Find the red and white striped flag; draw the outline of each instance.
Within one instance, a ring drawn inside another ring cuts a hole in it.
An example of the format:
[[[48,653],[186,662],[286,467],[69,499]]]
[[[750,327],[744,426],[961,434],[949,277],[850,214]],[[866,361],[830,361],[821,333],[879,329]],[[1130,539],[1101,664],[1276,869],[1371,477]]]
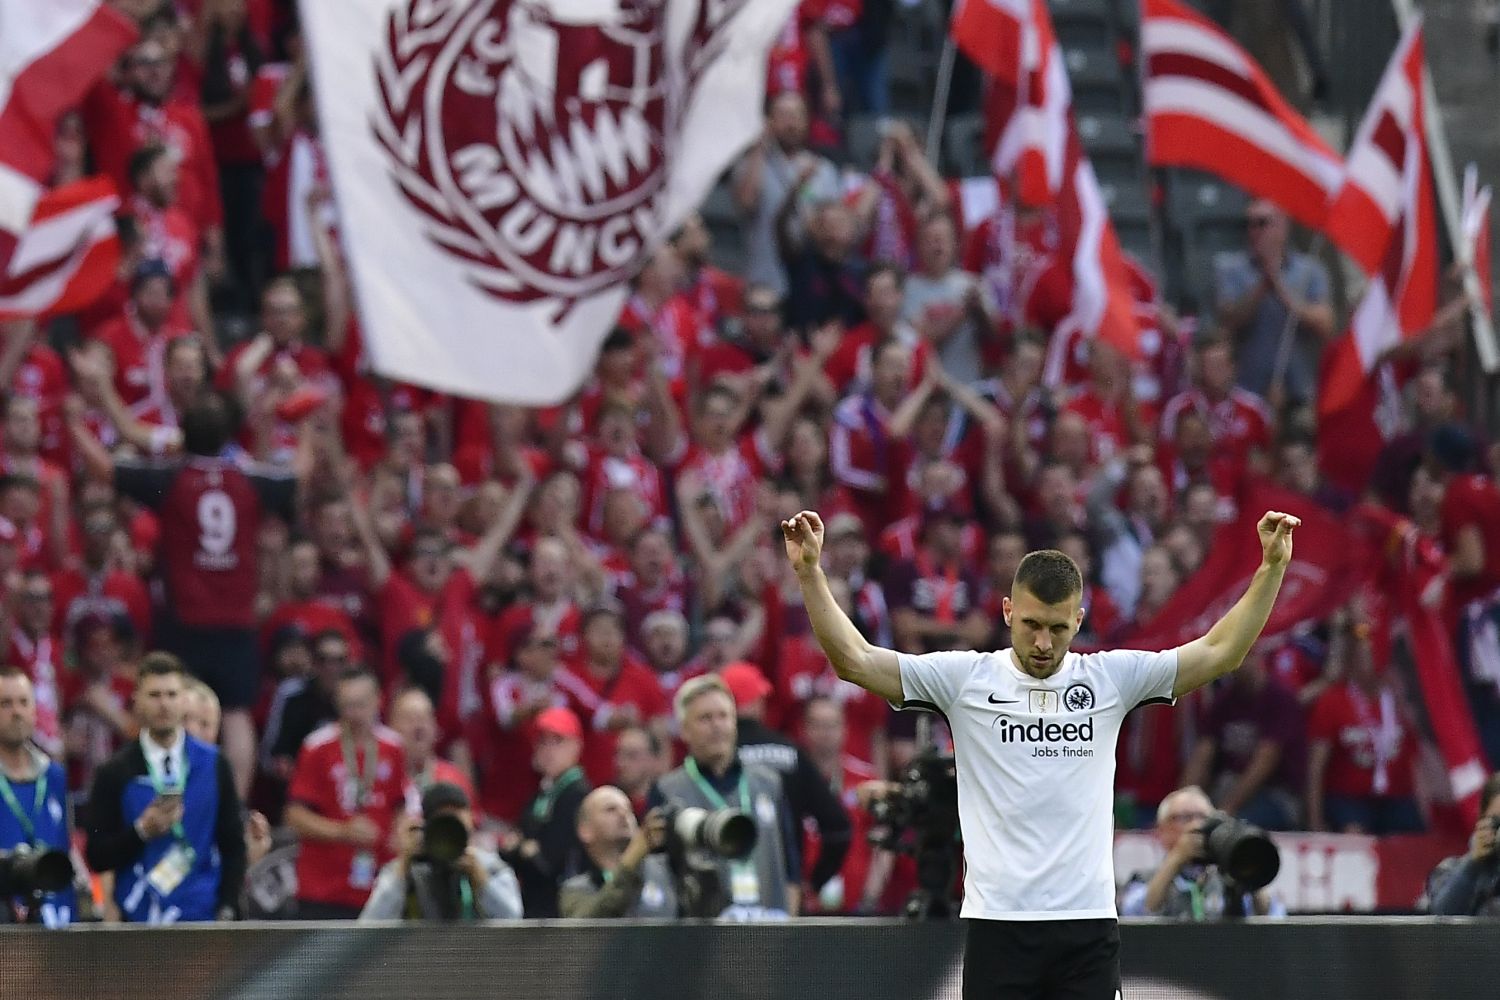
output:
[[[1490,186],[1479,188],[1477,166],[1470,164],[1465,170],[1461,218],[1464,251],[1468,262],[1474,269],[1482,291],[1485,314],[1494,316],[1490,210],[1492,191]]]
[[[53,144],[57,118],[74,105],[138,35],[134,23],[121,12],[97,0],[0,0],[0,161],[0,273],[6,273],[7,264],[45,189],[44,184],[53,166]]]
[[[93,303],[113,285],[119,267],[121,250],[114,216],[121,203],[112,181],[98,176],[54,189],[43,195],[11,259],[9,273],[0,284],[0,319],[49,316],[77,311]]]
[[[1426,191],[1430,208],[1430,169],[1426,149],[1424,94],[1423,88],[1424,48],[1421,19],[1416,17],[1406,30],[1385,71],[1346,158],[1342,183],[1330,209],[1326,229],[1331,239],[1371,277],[1387,273],[1390,246],[1401,238],[1402,219],[1412,214],[1416,191]],[[1434,223],[1430,211],[1426,216],[1426,225]],[[1413,330],[1403,324],[1405,333]]]
[[[1235,41],[1209,19],[1176,0],[1145,0],[1141,36],[1147,162],[1154,166],[1186,167],[1206,171],[1276,204],[1304,225],[1321,230],[1341,180],[1342,163],[1332,149],[1284,99],[1261,68]]]
[[[968,0],[956,10],[951,30],[956,44],[992,77],[987,109],[987,141],[992,144],[991,163],[1001,183],[1026,204],[1052,206],[1057,215],[1059,235],[1058,256],[1071,264],[1071,311],[1058,322],[1054,337],[1078,328],[1133,355],[1138,352],[1138,333],[1128,271],[1104,199],[1071,117],[1071,93],[1061,53],[1044,0]]]
[[[1401,42],[1370,107],[1349,157],[1345,184],[1329,216],[1329,234],[1344,237],[1340,245],[1372,274],[1346,335],[1338,341],[1325,359],[1318,402],[1320,430],[1359,421],[1379,424],[1374,413],[1380,394],[1372,391],[1371,378],[1383,356],[1394,347],[1428,329],[1436,310],[1438,274],[1437,220],[1422,109],[1422,43],[1419,25],[1413,25]],[[1380,256],[1371,262],[1370,247],[1377,247]]]

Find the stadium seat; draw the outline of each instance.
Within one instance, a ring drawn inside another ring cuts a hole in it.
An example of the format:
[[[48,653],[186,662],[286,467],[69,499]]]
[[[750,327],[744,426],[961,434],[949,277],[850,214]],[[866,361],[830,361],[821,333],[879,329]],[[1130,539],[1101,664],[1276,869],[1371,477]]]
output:
[[[1100,185],[1119,185],[1132,184],[1139,185],[1141,181],[1141,161],[1136,155],[1100,154],[1091,154],[1090,158]]]
[[[1160,273],[1156,258],[1149,221],[1137,220],[1116,220],[1115,228],[1122,249],[1133,257],[1150,271]]]
[[[1138,32],[1140,21],[1140,0],[1114,0],[1112,5],[1115,27],[1123,37],[1134,38]]]
[[[1100,182],[1100,187],[1103,198],[1111,217],[1118,222],[1149,222],[1151,214],[1149,201],[1137,177],[1133,182],[1117,184]]]
[[[1065,47],[1078,45],[1093,46],[1108,46],[1113,40],[1113,27],[1109,0],[1053,0],[1049,5],[1058,39]]]
[[[1123,109],[1126,96],[1124,75],[1112,45],[1071,47],[1064,49],[1064,58],[1072,86],[1074,110],[1078,112],[1105,111],[1119,113]]]
[[[1085,148],[1092,158],[1104,155],[1124,155],[1137,158],[1139,154],[1138,138],[1128,119],[1122,114],[1096,111],[1080,112],[1076,115],[1077,130]]]
[[[943,144],[943,162],[941,166],[945,173],[961,177],[983,175],[990,171],[983,146],[984,138],[984,116],[977,113],[965,113],[951,116],[946,123]]]
[[[1245,209],[1249,199],[1240,189],[1207,175],[1195,172],[1177,171],[1172,176],[1169,183],[1168,212],[1173,222],[1185,231],[1195,228],[1205,222],[1233,222],[1242,228]]]

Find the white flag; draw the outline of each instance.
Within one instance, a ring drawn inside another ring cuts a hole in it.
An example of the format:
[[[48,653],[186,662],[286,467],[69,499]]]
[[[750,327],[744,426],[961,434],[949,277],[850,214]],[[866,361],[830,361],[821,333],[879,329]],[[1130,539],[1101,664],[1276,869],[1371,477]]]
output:
[[[460,395],[532,405],[552,405],[570,396],[587,376],[627,294],[626,283],[644,259],[699,204],[721,172],[761,131],[767,52],[795,3],[791,0],[303,0],[301,7],[346,254],[350,259],[360,316],[377,372]]]

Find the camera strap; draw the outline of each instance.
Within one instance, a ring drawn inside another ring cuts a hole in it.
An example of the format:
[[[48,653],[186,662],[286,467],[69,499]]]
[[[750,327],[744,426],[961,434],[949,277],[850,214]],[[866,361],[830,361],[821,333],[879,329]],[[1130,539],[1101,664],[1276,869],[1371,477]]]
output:
[[[580,766],[574,765],[560,775],[549,788],[539,793],[532,804],[531,811],[533,819],[540,823],[544,823],[550,818],[555,801],[562,791],[584,778],[584,772]]]
[[[34,821],[22,808],[7,777],[0,772],[0,796],[18,821],[29,844],[36,846],[36,835]],[[47,789],[47,769],[43,768],[36,780],[33,813],[40,815],[46,801]]]
[[[367,743],[362,757],[355,748],[352,740],[346,732],[340,732],[340,744],[345,766],[346,782],[351,782],[353,786],[353,811],[357,812],[363,808],[366,799],[373,785],[378,766],[378,747],[373,734]]]

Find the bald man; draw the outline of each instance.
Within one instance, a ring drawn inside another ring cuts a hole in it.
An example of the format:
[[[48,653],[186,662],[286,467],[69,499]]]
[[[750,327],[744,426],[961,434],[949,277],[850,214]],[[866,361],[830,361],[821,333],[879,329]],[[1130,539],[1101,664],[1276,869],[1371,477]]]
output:
[[[666,825],[660,809],[648,813],[643,824],[638,824],[629,797],[615,786],[603,786],[587,794],[580,806],[577,819],[577,835],[587,858],[587,870],[565,881],[560,890],[560,912],[564,918],[674,917],[678,915],[672,880],[663,857],[657,853],[665,841]]]

